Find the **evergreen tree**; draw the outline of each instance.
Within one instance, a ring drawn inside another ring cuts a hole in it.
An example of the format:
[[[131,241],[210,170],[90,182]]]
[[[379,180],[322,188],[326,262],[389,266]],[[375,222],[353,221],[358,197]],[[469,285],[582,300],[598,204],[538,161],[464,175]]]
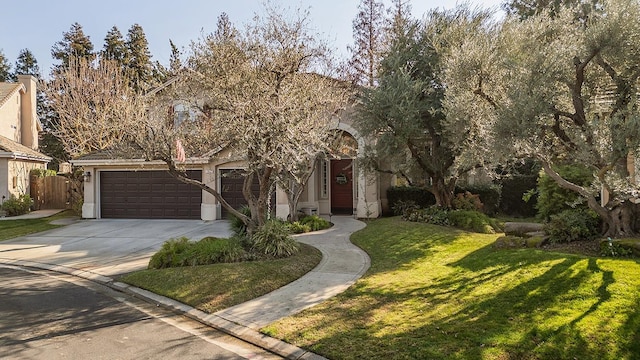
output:
[[[1,49],[0,52],[0,82],[5,82],[9,80],[10,80],[11,76],[10,70],[11,68],[10,64]]]
[[[17,75],[22,75],[26,74],[31,75],[37,78],[40,78],[40,71],[37,60],[33,54],[30,50],[25,48],[21,50],[19,54],[15,64],[15,68],[14,77],[18,78]]]
[[[73,24],[68,32],[63,33],[63,39],[54,44],[51,53],[54,59],[61,61],[61,63],[55,66],[54,71],[58,70],[69,65],[69,61],[71,56],[79,58],[93,58],[93,51],[94,47],[88,35],[85,35],[81,25],[77,22]]]
[[[169,70],[171,74],[171,75],[175,76],[182,67],[181,53],[177,46],[175,45],[171,39],[169,41],[171,49],[171,53],[169,61]]]
[[[353,32],[354,42],[353,46],[347,46],[352,55],[349,64],[355,83],[365,84],[371,87],[374,86],[378,68],[382,52],[384,33],[384,7],[382,3],[374,0],[361,0],[358,7],[359,11],[356,17],[353,21]]]
[[[129,56],[128,67],[128,73],[131,80],[131,85],[135,90],[139,91],[149,88],[152,79],[153,69],[153,65],[150,52],[148,48],[148,42],[142,27],[138,24],[134,24],[129,30],[127,34],[126,44]]]
[[[128,58],[128,49],[122,34],[116,26],[113,26],[109,31],[105,37],[104,42],[105,40],[104,46],[102,51],[102,55],[105,59],[112,60],[116,61],[118,63],[124,68]]]

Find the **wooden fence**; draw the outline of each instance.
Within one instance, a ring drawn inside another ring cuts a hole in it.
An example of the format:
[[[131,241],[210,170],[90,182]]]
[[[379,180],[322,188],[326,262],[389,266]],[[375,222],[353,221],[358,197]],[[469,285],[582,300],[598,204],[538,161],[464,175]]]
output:
[[[61,176],[48,176],[42,177],[32,176],[30,183],[30,195],[33,200],[35,210],[46,209],[70,209],[71,207],[70,195],[71,191],[70,181],[68,178]]]

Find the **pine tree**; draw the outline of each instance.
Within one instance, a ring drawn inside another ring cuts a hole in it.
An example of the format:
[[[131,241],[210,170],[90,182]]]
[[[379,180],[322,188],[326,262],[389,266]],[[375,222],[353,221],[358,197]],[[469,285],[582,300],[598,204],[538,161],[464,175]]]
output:
[[[15,66],[15,76],[24,74],[31,75],[39,79],[41,75],[37,60],[33,54],[30,50],[25,48],[21,50],[16,61]]]
[[[1,49],[0,51],[0,82],[5,82],[11,79],[11,74],[10,70],[11,68],[10,64]]]
[[[81,25],[77,22],[73,24],[68,32],[63,33],[63,39],[54,44],[51,54],[54,59],[61,61],[61,64],[59,64],[54,67],[54,71],[58,70],[69,65],[69,60],[71,56],[79,58],[93,58],[94,56],[93,51],[94,47],[88,35],[85,35]]]
[[[377,75],[377,70],[381,58],[384,36],[384,7],[382,3],[374,0],[361,0],[358,7],[359,11],[356,17],[353,21],[353,29],[354,45],[347,48],[352,54],[349,64],[355,83],[365,84],[371,87],[374,86]]]
[[[104,46],[102,52],[102,56],[106,59],[110,60],[114,60],[118,63],[124,68],[128,58],[128,49],[122,34],[116,26],[113,26],[106,35],[104,41],[105,41]]]
[[[153,65],[150,52],[148,48],[148,43],[143,28],[138,24],[134,24],[129,30],[127,34],[126,44],[129,56],[128,67],[128,71],[131,81],[131,85],[135,90],[139,91],[147,89],[150,85],[152,79],[153,69]]]
[[[171,49],[171,53],[169,61],[169,70],[172,76],[175,76],[182,67],[181,53],[177,46],[175,45],[171,39],[169,41]]]

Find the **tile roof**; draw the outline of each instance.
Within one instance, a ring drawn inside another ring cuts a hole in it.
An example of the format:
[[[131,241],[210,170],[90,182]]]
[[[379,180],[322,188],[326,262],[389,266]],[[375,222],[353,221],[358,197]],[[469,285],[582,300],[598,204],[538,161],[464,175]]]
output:
[[[25,86],[20,83],[14,83],[0,82],[0,106],[2,106],[9,98],[13,94],[21,89],[26,89],[23,87]]]
[[[51,158],[41,153],[23,145],[9,139],[3,136],[0,136],[0,150],[5,151],[3,152],[11,153],[16,156],[32,158],[38,160],[47,161],[47,162],[51,160]]]

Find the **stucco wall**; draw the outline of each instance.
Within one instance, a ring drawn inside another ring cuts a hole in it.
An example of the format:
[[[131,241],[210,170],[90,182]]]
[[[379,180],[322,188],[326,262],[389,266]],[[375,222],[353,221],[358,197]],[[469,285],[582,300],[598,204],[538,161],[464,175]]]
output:
[[[21,116],[20,91],[18,91],[9,98],[0,109],[0,135],[1,135],[19,143],[21,140],[21,129],[20,122]]]

